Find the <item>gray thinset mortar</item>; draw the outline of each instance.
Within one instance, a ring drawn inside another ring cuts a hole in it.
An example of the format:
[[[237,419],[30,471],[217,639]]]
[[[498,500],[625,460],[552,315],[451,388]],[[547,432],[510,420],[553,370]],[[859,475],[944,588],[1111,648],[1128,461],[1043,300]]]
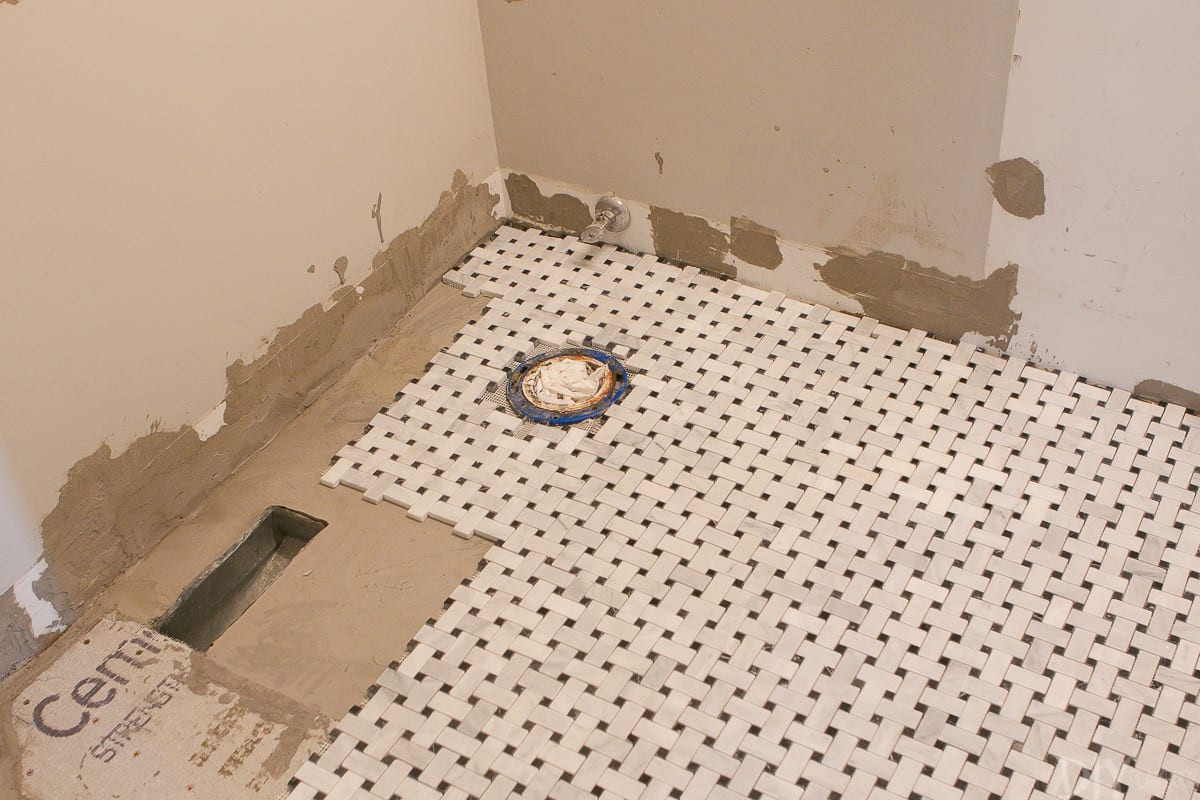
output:
[[[224,426],[204,441],[191,425],[148,433],[117,454],[105,444],[70,468],[58,502],[41,526],[48,569],[35,589],[40,598],[51,601],[67,623],[75,619],[82,608],[180,522],[219,484],[322,392],[429,290],[442,274],[499,224],[493,213],[500,200],[483,184],[471,185],[460,170],[425,221],[399,235],[373,259],[371,271],[358,287],[342,286],[332,295],[332,305],[314,304],[293,323],[277,331],[265,354],[248,364],[239,359],[227,368]],[[24,612],[6,615],[6,629],[0,641],[0,678],[7,676],[55,637],[36,637]],[[10,592],[0,598],[0,608],[9,608],[16,602]]]
[[[1017,158],[993,163],[986,171],[992,185],[993,195],[1003,209],[1013,215],[1029,219],[1044,214],[1046,197],[1043,173],[1034,163],[1024,158]]]
[[[986,279],[976,280],[948,275],[935,269],[924,267],[897,254],[878,252],[863,254],[840,248],[831,248],[832,258],[824,264],[817,264],[817,271],[826,284],[860,303],[864,313],[890,325],[924,330],[946,339],[957,340],[970,331],[986,336],[990,344],[1003,351],[1015,331],[1020,315],[1010,308],[1016,293],[1017,265],[1009,265],[990,274]]]
[[[584,201],[567,194],[559,193],[550,196],[543,195],[533,180],[528,176],[518,173],[510,173],[504,182],[514,214],[539,225],[575,233],[582,231],[592,220],[592,215]]]

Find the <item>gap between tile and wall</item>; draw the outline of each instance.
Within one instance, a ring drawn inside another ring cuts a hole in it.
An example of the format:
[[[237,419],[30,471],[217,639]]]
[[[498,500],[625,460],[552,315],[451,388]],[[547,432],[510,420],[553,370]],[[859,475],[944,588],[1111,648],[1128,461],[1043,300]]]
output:
[[[949,342],[965,341],[991,352],[1024,358],[1045,368],[1071,370],[1073,366],[1043,356],[1027,337],[1017,335],[1022,331],[1021,269],[1015,263],[1002,266],[977,279],[953,275],[896,254],[855,247],[825,247],[785,240],[777,232],[744,217],[716,220],[647,204],[631,197],[621,197],[633,214],[627,231],[607,234],[603,240],[635,252],[649,253],[668,261],[696,266],[700,269],[841,311],[866,315],[894,326],[924,331]],[[589,220],[596,201],[608,192],[505,169],[504,182],[513,220],[552,231],[577,234]],[[1095,381],[1128,390],[1136,397],[1157,402],[1172,402],[1200,412],[1200,395],[1161,381],[1145,380],[1127,386],[1104,375],[1084,374]]]
[[[745,217],[715,220],[622,197],[632,212],[632,221],[627,231],[605,235],[605,240],[637,253],[649,253],[670,262],[690,265],[752,285],[851,313],[864,314],[896,326],[923,330],[947,341],[966,341],[994,352],[1005,352],[1020,318],[1010,307],[1016,292],[1017,269],[1005,268],[980,279],[953,275],[890,253],[858,247],[824,247],[787,240],[774,230]],[[505,183],[514,220],[551,230],[578,234],[603,192],[505,169]]]

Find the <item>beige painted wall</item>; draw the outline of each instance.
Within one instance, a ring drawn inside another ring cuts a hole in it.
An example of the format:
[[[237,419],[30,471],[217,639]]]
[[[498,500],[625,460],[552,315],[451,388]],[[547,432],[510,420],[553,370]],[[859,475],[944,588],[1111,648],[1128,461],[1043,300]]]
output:
[[[1200,71],[1200,6],[1189,0],[1158,0],[1137,4],[1113,0],[1022,0],[1003,135],[1002,158],[1024,157],[1038,164],[1045,177],[1045,214],[1027,220],[996,209],[988,255],[989,267],[1019,264],[1018,291],[1013,306],[1022,316],[1010,350],[1115,386],[1132,390],[1145,380],[1160,380],[1192,392],[1175,392],[1173,397],[1197,408],[1200,401],[1200,316],[1196,313],[1200,276],[1196,255],[1200,250],[1200,191],[1200,107],[1193,84]],[[1142,387],[1152,395],[1171,396],[1164,391]]]
[[[506,168],[716,220],[745,215],[780,232],[784,239],[815,247],[848,246],[894,252],[952,274],[982,278],[991,204],[989,188],[981,176],[998,152],[1016,0],[849,0],[829,1],[614,0],[601,4],[579,0],[479,0],[501,164]]]
[[[147,431],[199,421],[223,399],[227,365],[242,356],[249,361],[274,332],[339,287],[334,260],[348,258],[347,282],[364,277],[381,240],[370,210],[382,192],[382,234],[387,240],[424,219],[460,168],[473,183],[485,180],[498,167],[475,0],[363,0],[350,6],[307,0],[171,4],[153,0],[24,0],[16,6],[0,3],[0,248],[6,264],[0,336],[4,343],[4,388],[0,399],[0,476],[10,473],[17,486],[0,493],[0,519],[22,520],[0,537],[0,591],[38,558],[37,522],[53,507],[69,466],[107,441],[116,453]]]

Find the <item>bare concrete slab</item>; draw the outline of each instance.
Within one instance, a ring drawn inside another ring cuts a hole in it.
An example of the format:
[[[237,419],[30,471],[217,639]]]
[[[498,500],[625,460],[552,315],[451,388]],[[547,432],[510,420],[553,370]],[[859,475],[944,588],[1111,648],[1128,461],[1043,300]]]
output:
[[[235,705],[251,713],[266,697],[297,705],[313,718],[340,718],[388,663],[402,656],[411,637],[427,619],[438,615],[447,596],[458,583],[472,575],[488,543],[455,537],[449,527],[431,520],[418,523],[391,509],[365,503],[357,492],[325,490],[318,482],[333,452],[360,433],[372,416],[409,380],[422,374],[429,359],[470,319],[482,311],[485,300],[464,298],[458,290],[438,285],[330,389],[211,494],[203,506],[122,577],[57,642],[0,687],[0,797],[39,797],[28,783],[33,756],[18,735],[25,692],[62,659],[73,665],[78,651],[72,649],[108,614],[152,627],[188,585],[252,527],[270,505],[281,505],[325,520],[328,525],[296,557],[274,584],[203,654],[191,653],[191,664],[225,675],[222,685],[237,684]],[[276,759],[295,756],[301,740],[293,731],[285,749]],[[244,788],[242,796],[273,798],[277,792],[263,789]],[[131,758],[128,750],[113,758]]]

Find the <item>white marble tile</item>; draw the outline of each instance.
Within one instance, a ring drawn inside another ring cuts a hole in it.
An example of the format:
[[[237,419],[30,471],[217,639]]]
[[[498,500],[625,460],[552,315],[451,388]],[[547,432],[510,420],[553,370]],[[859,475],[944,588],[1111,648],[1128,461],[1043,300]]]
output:
[[[1195,797],[1200,776],[1200,678],[1200,511],[1200,418],[1025,363],[985,353],[602,246],[505,226],[445,279],[468,293],[496,298],[355,443],[342,449],[322,481],[455,523],[455,533],[496,540],[477,576],[454,592],[441,619],[421,631],[410,654],[381,677],[377,691],[337,727],[328,749],[297,772],[291,798],[496,797]],[[565,430],[521,425],[487,389],[507,365],[549,344],[583,343],[588,336],[635,368],[632,391],[593,426]]]

